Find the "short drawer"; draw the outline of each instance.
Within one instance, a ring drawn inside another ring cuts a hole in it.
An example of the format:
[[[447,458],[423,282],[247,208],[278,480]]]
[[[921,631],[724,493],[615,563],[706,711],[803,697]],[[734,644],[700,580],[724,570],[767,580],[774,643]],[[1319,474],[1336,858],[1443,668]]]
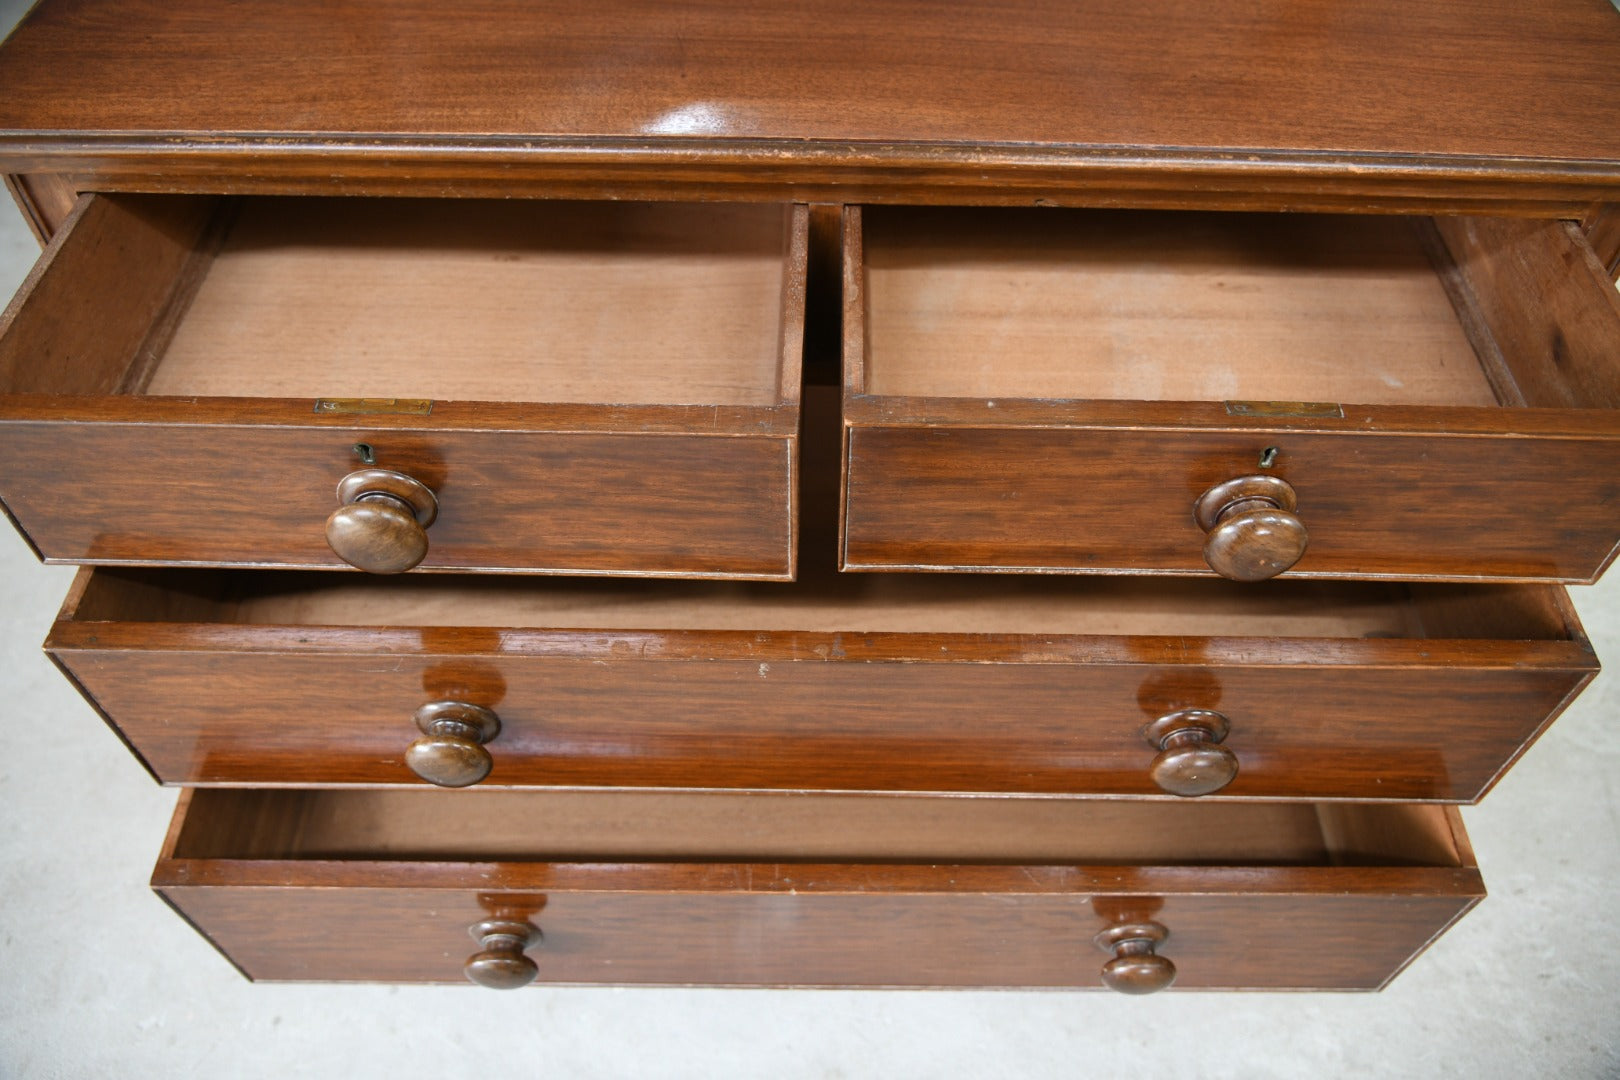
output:
[[[164,783],[220,785],[411,784],[765,789],[1474,801],[1597,671],[1597,661],[1559,587],[1280,581],[1259,586],[1204,580],[813,574],[792,585],[424,575],[387,579],[329,573],[83,570],[46,644],[52,656]]]
[[[794,505],[807,223],[804,207],[520,201],[85,196],[0,322],[0,499],[35,548],[47,561],[283,567],[344,566],[396,572],[416,560],[425,569],[788,579],[794,574]]]
[[[1070,800],[714,794],[200,790],[184,794],[152,885],[251,980],[462,981],[508,986],[529,982],[770,986],[1100,987],[1142,992],[1163,988],[1377,989],[1483,895],[1480,877],[1454,809],[1415,805],[1163,804]]]
[[[870,207],[845,210],[845,568],[1213,574],[1248,580],[1272,576],[1592,581],[1615,555],[1620,522],[1620,297],[1576,225],[1504,219]]]

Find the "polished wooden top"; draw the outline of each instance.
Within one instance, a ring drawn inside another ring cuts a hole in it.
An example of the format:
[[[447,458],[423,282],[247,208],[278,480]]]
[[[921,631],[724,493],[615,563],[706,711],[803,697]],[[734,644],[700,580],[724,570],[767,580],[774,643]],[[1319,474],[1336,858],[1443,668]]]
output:
[[[327,175],[360,176],[376,163],[428,152],[528,165],[594,156],[586,170],[608,171],[649,155],[684,155],[689,165],[725,163],[785,185],[865,182],[885,186],[1018,181],[1021,169],[1054,169],[1078,184],[1150,172],[1168,187],[1258,189],[1273,175],[1294,191],[1371,190],[1390,197],[1451,187],[1490,200],[1620,195],[1620,16],[1607,0],[1090,0],[1013,0],[977,5],[878,0],[829,0],[813,5],[770,0],[536,2],[532,0],[289,0],[222,7],[214,0],[43,0],[0,52],[0,169],[62,168],[107,173],[143,162],[174,176],[183,152],[284,164],[303,152],[336,156]]]

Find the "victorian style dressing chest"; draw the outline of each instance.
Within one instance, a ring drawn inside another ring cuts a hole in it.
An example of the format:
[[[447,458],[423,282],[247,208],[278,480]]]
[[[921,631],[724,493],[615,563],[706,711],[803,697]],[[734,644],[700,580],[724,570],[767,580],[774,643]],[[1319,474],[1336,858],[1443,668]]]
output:
[[[1478,801],[1599,669],[1562,585],[1596,580],[1620,541],[1620,14],[1604,0],[1218,3],[784,4],[291,2],[226,9],[196,0],[43,0],[0,50],[0,171],[46,249],[0,324],[0,501],[42,559],[84,564],[44,646],[179,807],[152,880],[157,892],[250,979],[740,985],[1366,989],[1381,987],[1485,893],[1456,805]]]

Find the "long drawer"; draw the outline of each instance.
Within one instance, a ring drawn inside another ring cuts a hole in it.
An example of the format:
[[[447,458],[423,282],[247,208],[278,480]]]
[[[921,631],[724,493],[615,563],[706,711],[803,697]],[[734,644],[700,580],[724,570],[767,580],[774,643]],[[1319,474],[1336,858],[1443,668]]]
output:
[[[83,197],[0,322],[0,500],[36,550],[49,561],[278,567],[353,566],[377,572],[423,569],[791,579],[794,567],[795,481],[808,222],[805,207],[337,198],[219,198],[121,195]]]
[[[1249,581],[1282,574],[1307,577],[1594,580],[1615,555],[1620,527],[1620,295],[1575,224],[1510,219],[858,207],[845,212],[845,566],[853,570],[894,569],[1213,574]]]
[[[352,574],[100,569],[81,572],[45,647],[164,783],[221,785],[403,784],[554,786],[1043,793],[1252,798],[1469,801],[1477,798],[1596,672],[1598,663],[1559,587],[1182,580],[811,574],[793,585],[431,575],[384,579]]]
[[[1484,893],[1456,810],[1437,806],[1135,803],[1114,801],[717,794],[198,790],[185,792],[153,878],[153,886],[251,980],[474,981],[507,988],[528,982],[787,986],[1098,987],[1144,992],[1165,988],[1378,989]]]

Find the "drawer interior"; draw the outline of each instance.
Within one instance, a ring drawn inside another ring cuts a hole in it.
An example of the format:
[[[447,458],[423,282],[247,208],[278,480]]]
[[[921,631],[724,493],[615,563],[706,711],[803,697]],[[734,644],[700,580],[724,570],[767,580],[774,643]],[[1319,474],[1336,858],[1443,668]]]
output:
[[[775,405],[797,390],[783,385],[784,356],[798,350],[790,308],[796,308],[791,208],[777,205],[273,197],[231,198],[119,196],[94,198],[68,226],[56,256],[63,273],[42,275],[0,342],[0,392],[291,398],[395,398],[609,404]]]
[[[172,858],[505,861],[657,861],[1138,864],[1157,865],[1384,865],[1460,866],[1469,861],[1445,808],[1431,805],[1229,803],[1202,805],[1018,797],[962,798],[693,792],[245,790],[197,789],[172,844]]]
[[[69,617],[78,622],[112,621],[335,626],[458,626],[609,629],[1016,634],[1245,636],[1319,638],[1459,638],[1497,640],[1580,640],[1581,632],[1559,589],[1542,586],[1485,586],[1411,583],[1278,581],[1256,585],[1204,579],[1105,578],[808,573],[795,583],[664,582],[628,579],[522,578],[423,576],[385,579],[333,572],[239,572],[102,568],[90,575]]]
[[[1554,370],[1533,369],[1535,343],[1516,342],[1475,309],[1471,291],[1493,287],[1480,273],[1465,279],[1449,244],[1471,255],[1464,229],[1443,220],[1386,216],[1135,211],[865,207],[858,215],[864,287],[864,365],[858,374],[864,394],[914,397],[1299,402],[1468,406],[1608,403],[1601,388],[1615,386],[1612,337],[1589,344],[1580,333],[1568,334]],[[1549,288],[1576,289],[1580,283],[1554,281]],[[1526,385],[1545,378],[1558,386]]]

